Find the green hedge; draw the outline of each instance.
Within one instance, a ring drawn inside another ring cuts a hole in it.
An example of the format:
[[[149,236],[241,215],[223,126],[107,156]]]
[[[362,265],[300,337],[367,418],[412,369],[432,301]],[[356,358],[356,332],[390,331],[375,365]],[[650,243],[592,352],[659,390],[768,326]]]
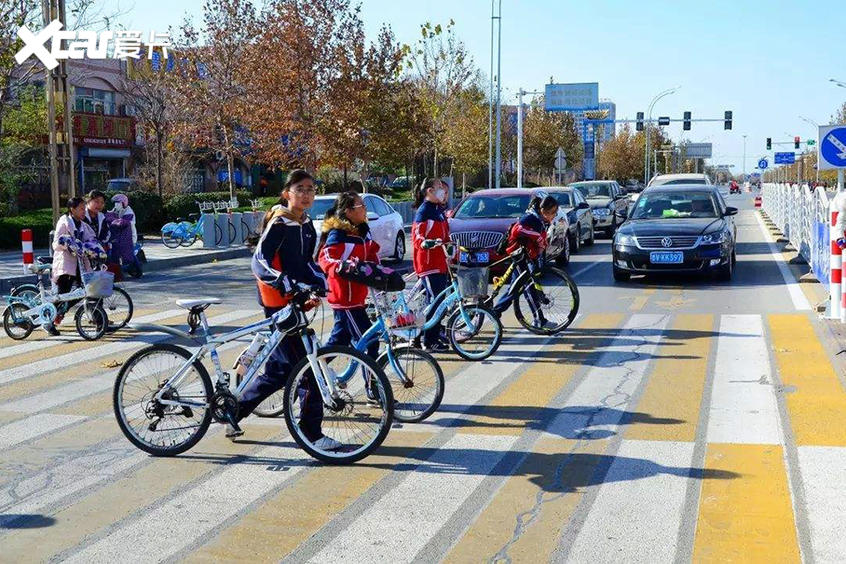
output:
[[[172,196],[165,201],[164,206],[165,221],[172,221],[179,217],[187,219],[189,214],[194,213],[200,213],[196,202],[206,202],[229,201],[229,191],[225,192],[215,192],[184,194]],[[239,207],[249,207],[250,201],[254,196],[249,192],[243,191],[239,191],[235,194],[239,203]],[[160,222],[155,229],[158,230],[164,222]]]
[[[33,229],[33,240],[35,248],[42,249],[47,247],[49,240],[49,232],[53,229],[52,210],[48,208],[29,211],[22,214],[10,217],[0,217],[0,249],[21,249],[21,230],[26,228]]]

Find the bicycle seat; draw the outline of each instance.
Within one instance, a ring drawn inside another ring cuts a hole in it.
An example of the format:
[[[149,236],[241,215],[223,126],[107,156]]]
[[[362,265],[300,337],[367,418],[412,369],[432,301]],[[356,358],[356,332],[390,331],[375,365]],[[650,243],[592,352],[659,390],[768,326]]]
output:
[[[186,220],[182,217],[177,217],[176,221],[177,223],[181,223],[185,221]]]
[[[34,274],[39,274],[43,273],[52,269],[52,263],[47,264],[42,263],[38,264],[31,264],[27,265],[27,269]]]
[[[44,265],[52,265],[53,258],[50,256],[37,256],[36,259],[37,263]]]
[[[179,307],[189,310],[196,308],[205,308],[213,304],[219,304],[223,302],[220,298],[210,297],[199,297],[201,298],[183,299],[177,300],[176,303]]]
[[[188,219],[194,220],[198,219],[200,214],[196,213],[189,213],[188,217],[190,218]]]

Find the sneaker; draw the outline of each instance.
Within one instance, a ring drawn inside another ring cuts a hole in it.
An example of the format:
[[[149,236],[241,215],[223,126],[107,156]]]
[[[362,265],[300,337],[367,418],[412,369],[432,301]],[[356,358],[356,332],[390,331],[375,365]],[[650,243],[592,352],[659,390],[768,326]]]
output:
[[[60,334],[59,330],[56,328],[54,324],[47,324],[43,326],[42,326],[47,333],[51,336],[59,336]]]
[[[60,325],[62,323],[64,316],[63,314],[58,314],[60,315],[57,315],[53,322],[53,325],[56,326]]]
[[[449,352],[450,348],[446,343],[438,342],[424,348],[424,350],[430,353],[444,353]]]
[[[238,426],[230,423],[225,423],[225,435],[227,439],[233,440],[239,437],[244,435],[244,431]]]
[[[343,445],[338,441],[327,436],[323,436],[314,443],[314,447],[320,450],[329,451],[334,451],[340,449]]]

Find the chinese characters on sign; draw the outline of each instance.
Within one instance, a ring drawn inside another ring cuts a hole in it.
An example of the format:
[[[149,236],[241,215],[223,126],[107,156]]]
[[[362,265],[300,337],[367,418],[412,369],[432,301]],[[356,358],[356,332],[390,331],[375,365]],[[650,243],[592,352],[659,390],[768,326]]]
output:
[[[545,109],[548,111],[573,111],[594,109],[598,109],[599,100],[598,93],[598,83],[570,83],[568,84],[547,84],[545,88]]]
[[[135,122],[133,117],[123,117],[76,113],[73,117],[73,127],[74,143],[81,146],[92,146],[122,148],[129,148],[135,140]]]
[[[112,58],[119,59],[133,58],[140,59],[145,48],[147,58],[152,59],[155,53],[161,52],[164,57],[168,58],[168,49],[171,45],[169,34],[155,31],[146,36],[141,31],[107,31],[99,32],[62,30],[62,24],[56,19],[35,35],[25,24],[16,32],[24,44],[15,56],[16,63],[21,64],[32,55],[40,60],[48,70],[52,70],[64,59],[81,59],[87,56],[90,59],[105,59],[109,57],[109,47],[112,43]],[[48,40],[51,44],[50,49],[44,46]]]

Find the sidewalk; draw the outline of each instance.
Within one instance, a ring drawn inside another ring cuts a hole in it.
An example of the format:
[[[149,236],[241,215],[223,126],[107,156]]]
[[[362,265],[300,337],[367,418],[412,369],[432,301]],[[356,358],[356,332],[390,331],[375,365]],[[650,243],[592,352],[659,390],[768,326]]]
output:
[[[144,252],[148,261],[143,266],[144,273],[195,264],[209,263],[216,261],[249,256],[249,251],[245,246],[240,245],[219,249],[204,249],[200,240],[191,247],[180,247],[176,249],[170,249],[164,246],[160,239],[144,238]],[[5,251],[0,253],[0,294],[5,294],[16,285],[27,282],[31,282],[34,278],[32,274],[23,274],[22,251]],[[49,255],[47,248],[35,249],[35,257]]]

